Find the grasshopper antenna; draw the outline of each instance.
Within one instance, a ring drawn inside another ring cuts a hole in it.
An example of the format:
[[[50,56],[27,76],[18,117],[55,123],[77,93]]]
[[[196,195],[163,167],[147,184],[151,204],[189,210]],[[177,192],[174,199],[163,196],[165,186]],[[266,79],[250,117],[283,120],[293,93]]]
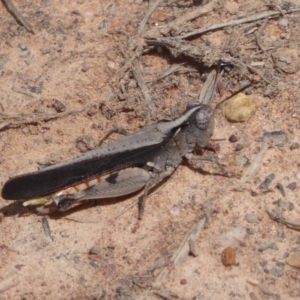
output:
[[[227,101],[231,98],[238,94],[239,93],[243,91],[249,87],[252,86],[252,83],[250,82],[248,83],[244,86],[239,89],[229,96],[224,99],[216,105],[214,110],[217,110],[223,103]]]

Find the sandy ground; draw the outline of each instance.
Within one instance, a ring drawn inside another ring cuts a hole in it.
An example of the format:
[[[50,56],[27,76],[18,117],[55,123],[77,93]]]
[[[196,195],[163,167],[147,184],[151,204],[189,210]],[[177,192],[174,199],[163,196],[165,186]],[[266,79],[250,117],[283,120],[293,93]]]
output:
[[[80,209],[66,213],[46,216],[51,232],[51,236],[46,236],[42,224],[42,217],[16,203],[0,199],[1,220],[0,255],[0,299],[249,299],[300,299],[300,270],[285,263],[291,253],[299,258],[299,215],[300,206],[299,191],[300,180],[299,145],[300,141],[299,54],[300,34],[299,11],[213,31],[186,41],[199,49],[210,48],[215,56],[222,55],[219,64],[225,69],[214,105],[236,90],[245,82],[253,82],[247,92],[259,99],[259,109],[247,122],[231,123],[223,117],[222,109],[216,110],[214,139],[219,139],[220,150],[218,154],[220,161],[239,175],[232,178],[199,174],[184,164],[149,198],[141,225],[135,233],[138,210],[136,205],[129,206],[137,199],[137,195],[121,200],[93,202]],[[78,141],[85,138],[84,148],[93,148],[115,124],[134,133],[147,123],[170,117],[170,107],[175,107],[178,112],[183,111],[186,104],[199,96],[209,70],[209,62],[201,63],[183,55],[176,58],[163,48],[148,48],[144,42],[138,45],[145,50],[139,60],[146,88],[142,92],[130,67],[125,68],[135,52],[137,32],[146,12],[154,3],[139,0],[99,1],[18,1],[13,1],[34,28],[36,34],[31,34],[8,13],[4,6],[0,5],[0,151],[0,186],[13,176],[37,170],[41,165],[57,163],[80,155],[84,150]],[[276,9],[289,9],[280,1],[253,1],[246,3],[238,1],[210,1],[211,8],[208,13],[187,23],[181,34],[209,26]],[[162,5],[155,9],[143,32],[169,23],[199,7],[193,5],[192,0]],[[198,256],[189,255],[179,266],[175,266],[172,259],[188,232],[197,224],[202,228],[197,242]],[[230,245],[236,253],[236,263],[225,267],[221,259],[223,250]],[[283,131],[282,138],[267,146],[262,137],[265,132]],[[297,225],[292,229],[269,218],[266,210],[281,213],[281,219]],[[224,59],[226,55],[255,69],[225,66]],[[268,187],[259,187],[270,173],[275,177]],[[175,66],[181,68],[160,79],[162,74]],[[239,140],[234,143],[228,140],[233,134]],[[152,102],[150,106],[144,101],[149,95]],[[207,222],[204,228],[200,226],[205,217]],[[212,57],[214,66],[218,60]],[[115,134],[112,139],[121,138]],[[290,5],[296,7],[296,1]]]

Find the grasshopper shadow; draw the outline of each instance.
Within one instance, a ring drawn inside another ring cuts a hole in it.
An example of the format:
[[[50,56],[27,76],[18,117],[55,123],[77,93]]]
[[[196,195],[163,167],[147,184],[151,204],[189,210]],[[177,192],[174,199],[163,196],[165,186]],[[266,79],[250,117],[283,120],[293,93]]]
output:
[[[114,198],[100,199],[86,200],[82,202],[76,206],[65,211],[57,211],[52,213],[47,216],[52,219],[59,219],[66,216],[70,215],[78,211],[84,210],[93,207],[100,207],[104,206],[115,205],[121,202],[126,201],[138,195],[140,191],[126,196]],[[6,217],[18,216],[20,217],[25,216],[31,214],[35,214],[41,216],[46,216],[44,215],[36,212],[34,208],[29,208],[22,205],[23,201],[14,201],[1,208],[0,209],[0,214],[2,214]]]

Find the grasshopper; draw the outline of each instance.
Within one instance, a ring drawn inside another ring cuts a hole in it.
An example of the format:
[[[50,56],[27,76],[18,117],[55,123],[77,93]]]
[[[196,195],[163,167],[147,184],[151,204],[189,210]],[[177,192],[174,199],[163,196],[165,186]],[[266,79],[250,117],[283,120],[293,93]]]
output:
[[[143,194],[140,200],[139,220],[142,216],[148,192],[160,182],[171,175],[185,158],[190,162],[196,158],[193,154],[194,150],[204,149],[208,144],[214,131],[214,112],[208,105],[197,102],[192,102],[187,105],[185,112],[179,117],[173,121],[164,120],[157,123],[143,127],[140,131],[125,136],[109,144],[88,152],[81,156],[71,160],[48,167],[38,171],[14,177],[8,180],[4,185],[2,191],[2,198],[9,200],[29,200],[22,204],[28,206],[37,205],[37,212],[45,214],[55,211],[64,211],[81,203],[86,200],[112,198],[128,195],[143,190]]]

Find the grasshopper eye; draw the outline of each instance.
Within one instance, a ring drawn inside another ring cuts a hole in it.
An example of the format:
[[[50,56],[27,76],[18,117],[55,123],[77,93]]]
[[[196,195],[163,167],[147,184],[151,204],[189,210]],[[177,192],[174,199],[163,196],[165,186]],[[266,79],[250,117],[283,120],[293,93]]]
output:
[[[194,121],[197,128],[204,130],[208,128],[213,116],[213,111],[209,106],[203,105],[197,113],[196,113]]]

